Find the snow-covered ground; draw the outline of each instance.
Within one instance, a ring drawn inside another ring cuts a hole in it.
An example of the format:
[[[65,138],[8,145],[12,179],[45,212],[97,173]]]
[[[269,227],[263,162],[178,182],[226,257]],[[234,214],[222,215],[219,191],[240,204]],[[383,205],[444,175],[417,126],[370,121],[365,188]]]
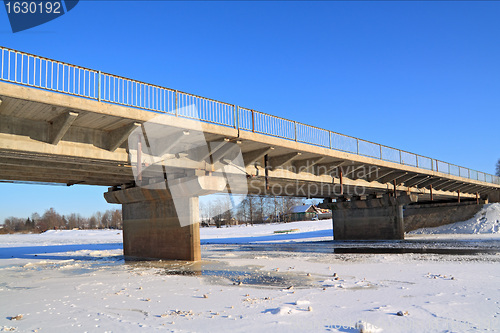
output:
[[[476,248],[499,249],[500,237],[493,225],[500,219],[500,204],[486,206],[484,212],[485,220],[480,216],[464,223],[447,226],[448,233],[463,230],[481,230],[489,234],[411,234],[408,242],[387,242],[344,244],[332,242],[331,220],[220,228],[201,229],[203,262],[198,263],[172,262],[124,263],[122,255],[121,232],[114,230],[88,231],[52,231],[39,235],[0,235],[0,331],[35,332],[150,332],[160,330],[175,332],[359,332],[361,327],[377,326],[385,332],[500,332],[500,255],[494,251],[470,255],[404,253],[400,254],[363,254],[333,253],[337,246],[362,246],[392,248],[427,246],[434,243],[435,238],[451,240],[454,248]]]
[[[287,223],[279,223],[259,225],[259,224],[245,226],[245,225],[217,228],[204,228],[200,229],[200,237],[203,244],[249,243],[272,242],[299,241],[308,241],[329,240],[333,239],[332,220],[328,220],[295,222]]]

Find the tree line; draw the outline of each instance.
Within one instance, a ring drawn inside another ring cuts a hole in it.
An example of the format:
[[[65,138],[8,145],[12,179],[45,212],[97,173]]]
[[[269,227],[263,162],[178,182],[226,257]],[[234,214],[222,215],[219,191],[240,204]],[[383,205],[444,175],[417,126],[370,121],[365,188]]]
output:
[[[200,204],[200,219],[203,225],[215,224],[218,228],[222,224],[233,224],[231,221],[239,223],[251,224],[258,223],[284,222],[289,222],[288,220],[293,207],[304,203],[304,199],[285,196],[282,197],[274,196],[248,195],[238,204],[233,203],[228,196],[222,196]]]
[[[293,207],[304,203],[304,199],[291,197],[248,195],[236,203],[231,201],[227,195],[200,204],[200,221],[202,225],[215,225],[219,227],[223,224],[233,224],[234,222],[250,224],[258,223],[289,222],[290,211]],[[41,215],[35,213],[26,218],[9,217],[4,220],[3,227],[0,227],[0,233],[31,232],[41,233],[47,230],[60,229],[64,230],[79,229],[122,229],[122,212],[118,209],[95,213],[89,217],[84,217],[76,213],[65,215],[59,214],[54,208],[50,208]]]
[[[79,214],[74,213],[67,215],[62,215],[56,212],[54,208],[49,208],[42,216],[35,212],[28,218],[9,217],[4,220],[3,228],[0,228],[0,233],[27,232],[35,232],[39,233],[47,230],[60,229],[70,230],[75,228],[82,229],[122,229],[122,214],[121,210],[107,210],[104,212],[97,212],[89,217],[84,217]]]

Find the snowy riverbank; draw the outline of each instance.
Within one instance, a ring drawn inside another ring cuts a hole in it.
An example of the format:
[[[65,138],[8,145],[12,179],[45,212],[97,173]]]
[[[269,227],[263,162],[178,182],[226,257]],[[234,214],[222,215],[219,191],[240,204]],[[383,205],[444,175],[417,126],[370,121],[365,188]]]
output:
[[[406,253],[402,254],[366,254],[332,253],[331,224],[329,220],[280,224],[201,229],[203,262],[193,264],[180,262],[124,263],[122,255],[121,232],[114,230],[86,231],[51,231],[38,235],[0,235],[0,329],[22,332],[149,332],[166,329],[171,332],[244,332],[257,331],[290,332],[360,332],[354,326],[360,319],[389,332],[495,332],[500,326],[500,256],[495,252],[466,255]],[[464,223],[442,227],[430,236],[432,230],[408,235],[408,242],[385,242],[374,244],[382,247],[419,246],[424,242],[452,240],[455,247],[481,247],[485,242],[488,249],[498,249],[500,238],[493,225],[500,219],[498,205],[489,205],[478,217]],[[478,230],[483,234],[442,234],[449,231]],[[9,320],[21,314],[18,320]],[[314,240],[329,241],[309,243]]]

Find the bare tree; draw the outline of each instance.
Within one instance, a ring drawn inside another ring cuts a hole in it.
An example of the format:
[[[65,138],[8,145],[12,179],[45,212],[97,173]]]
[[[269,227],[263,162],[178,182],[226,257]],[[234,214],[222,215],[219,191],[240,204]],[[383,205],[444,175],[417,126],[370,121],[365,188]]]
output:
[[[94,215],[90,217],[88,221],[88,228],[91,229],[95,229],[97,228],[97,224],[98,222],[95,216]]]
[[[111,220],[110,225],[111,223],[111,228],[118,229],[122,229],[123,224],[122,217],[122,211],[118,209],[116,209],[112,211],[111,216]]]
[[[500,158],[497,162],[496,167],[496,175],[500,177]]]
[[[39,223],[37,224],[41,227],[40,228],[42,231],[50,229],[65,228],[65,222],[60,214],[57,213],[54,208],[47,209],[40,219]]]
[[[284,216],[290,216],[292,209],[295,206],[303,204],[303,199],[292,197],[283,197],[283,212]],[[285,221],[289,222],[288,220]]]
[[[77,228],[79,227],[78,223],[78,219],[77,214],[73,213],[69,215],[67,219],[68,221],[68,229],[72,229]]]

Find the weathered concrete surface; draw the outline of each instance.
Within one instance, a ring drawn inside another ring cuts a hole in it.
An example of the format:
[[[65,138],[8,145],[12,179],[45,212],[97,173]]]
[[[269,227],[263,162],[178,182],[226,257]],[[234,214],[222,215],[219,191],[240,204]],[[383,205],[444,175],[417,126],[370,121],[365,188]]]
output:
[[[124,255],[126,259],[171,259],[193,261],[201,260],[199,226],[199,210],[198,197],[186,197],[181,199],[185,202],[183,209],[179,213],[189,218],[190,222],[187,226],[181,226],[178,215],[171,196],[167,190],[150,190],[139,187],[105,193],[105,197],[108,202],[122,204],[123,220],[123,239]]]
[[[497,191],[491,192],[488,196],[488,201],[491,203],[496,203],[500,202],[500,190],[495,190]]]
[[[404,239],[403,221],[402,214],[402,210],[400,206],[390,206],[388,207],[356,209],[348,209],[336,210],[333,212],[334,240],[381,240]]]
[[[449,203],[437,204],[415,205],[406,206],[404,210],[404,227],[406,232],[422,228],[437,227],[443,225],[467,220],[473,217],[483,206],[483,204],[478,204],[475,202],[463,202],[461,203]]]
[[[359,200],[329,204],[333,211],[334,240],[383,240],[404,239],[403,209],[403,205],[412,201],[411,197],[405,195],[395,198],[387,195],[379,199]]]

